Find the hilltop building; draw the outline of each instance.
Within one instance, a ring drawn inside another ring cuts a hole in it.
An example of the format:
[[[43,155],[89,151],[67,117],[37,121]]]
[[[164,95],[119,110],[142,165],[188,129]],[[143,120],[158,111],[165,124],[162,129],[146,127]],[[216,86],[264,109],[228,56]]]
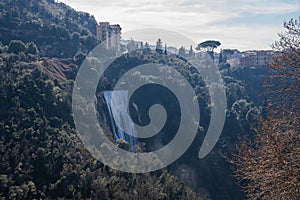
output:
[[[100,22],[97,26],[97,37],[100,41],[104,41],[106,42],[106,46],[108,49],[113,48],[114,48],[118,51],[120,51],[121,30],[120,24],[110,25],[109,22]]]
[[[221,51],[222,55],[222,60],[228,63],[232,66],[252,67],[264,67],[268,65],[274,55],[278,54],[277,53],[271,50],[253,50],[241,52],[239,50],[235,49],[225,49]]]
[[[262,51],[246,51],[242,57],[240,59],[240,65],[243,66],[248,67],[263,66],[267,66],[271,60],[272,56],[274,55],[274,51],[270,50],[264,50],[266,51],[260,50]]]
[[[232,66],[236,66],[240,65],[240,60],[243,55],[242,52],[241,52],[237,49],[224,49],[222,53],[226,54],[224,56],[223,54],[223,59]]]

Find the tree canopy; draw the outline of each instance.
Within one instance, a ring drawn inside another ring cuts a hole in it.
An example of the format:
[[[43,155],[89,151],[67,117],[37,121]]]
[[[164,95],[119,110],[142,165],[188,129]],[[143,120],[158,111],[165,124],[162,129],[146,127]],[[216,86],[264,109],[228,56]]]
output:
[[[212,51],[216,48],[220,46],[222,44],[218,41],[212,40],[209,40],[199,43],[197,47],[196,46],[196,50],[200,50],[204,49],[206,51]]]
[[[163,53],[163,48],[161,39],[158,39],[156,43],[156,51],[159,53]]]
[[[8,48],[8,52],[12,53],[16,53],[17,54],[21,52],[25,52],[26,50],[26,46],[22,41],[18,40],[13,40],[11,41],[10,42]]]
[[[255,130],[255,135],[251,138],[244,139],[242,144],[238,148],[238,152],[235,156],[232,162],[235,167],[237,180],[242,184],[249,199],[287,199],[296,200],[300,199],[300,181],[299,177],[300,171],[300,113],[299,108],[300,102],[299,91],[300,79],[299,75],[300,71],[300,45],[300,18],[298,19],[292,19],[284,24],[285,31],[279,34],[280,40],[274,43],[273,48],[279,52],[278,56],[274,56],[270,66],[272,73],[265,81],[264,86],[267,99],[265,109],[266,115],[261,117],[258,126]]]

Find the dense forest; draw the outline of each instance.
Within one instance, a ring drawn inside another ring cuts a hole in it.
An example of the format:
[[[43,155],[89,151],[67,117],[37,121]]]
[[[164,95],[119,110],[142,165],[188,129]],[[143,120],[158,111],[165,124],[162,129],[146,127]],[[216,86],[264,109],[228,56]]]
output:
[[[113,140],[109,123],[107,107],[103,95],[103,91],[112,89],[120,76],[136,66],[147,63],[157,63],[175,67],[191,84],[197,94],[201,115],[201,126],[194,142],[181,158],[166,168],[158,171],[144,174],[134,174],[116,171],[98,161],[85,149],[76,132],[72,111],[72,89],[77,72],[86,56],[99,42],[96,38],[96,20],[91,14],[76,11],[63,3],[58,3],[53,0],[0,0],[0,111],[0,160],[0,197],[6,199],[184,199],[243,199],[245,195],[242,189],[252,177],[244,179],[242,174],[235,179],[233,170],[238,173],[240,168],[232,163],[240,163],[239,156],[232,158],[232,154],[242,155],[243,151],[235,147],[242,142],[240,137],[256,132],[253,128],[262,123],[260,116],[269,110],[265,109],[269,93],[264,93],[261,86],[269,75],[279,70],[273,62],[273,71],[262,66],[255,68],[232,67],[227,62],[220,62],[220,71],[226,86],[227,105],[225,126],[221,137],[213,151],[205,159],[199,160],[197,155],[209,122],[210,111],[207,107],[209,100],[207,88],[200,74],[196,72],[187,60],[177,55],[169,55],[153,50],[138,50],[124,55],[115,61],[100,79],[97,90],[97,109],[100,123],[104,127],[108,136]],[[142,102],[136,101],[147,107],[155,102],[170,107],[171,116],[163,131],[172,133],[179,115],[176,102],[170,95],[160,99],[159,95],[167,93],[163,89],[153,86],[147,88],[146,100]],[[135,151],[152,151],[154,145],[166,145],[174,135],[159,135],[146,141],[140,140]],[[143,115],[140,123],[146,123],[148,119]],[[125,142],[117,141],[115,145],[124,146]],[[246,139],[253,142],[253,136]],[[299,44],[294,50],[299,52]],[[298,92],[291,96],[297,98]],[[299,71],[299,62],[295,68]],[[295,137],[294,141],[299,141],[299,137]],[[288,105],[285,109],[291,109]],[[249,189],[245,193],[253,191]]]
[[[52,57],[67,58],[72,57],[79,51],[86,53],[94,47],[98,43],[95,36],[96,32],[96,25],[97,23],[93,16],[87,13],[77,12],[73,9],[62,3],[56,3],[52,1],[29,0],[23,1],[10,0],[4,1],[4,0],[0,2],[1,15],[0,13],[0,32],[1,42],[7,45],[12,40],[18,39],[26,43],[29,42],[34,42],[39,48],[41,56]]]

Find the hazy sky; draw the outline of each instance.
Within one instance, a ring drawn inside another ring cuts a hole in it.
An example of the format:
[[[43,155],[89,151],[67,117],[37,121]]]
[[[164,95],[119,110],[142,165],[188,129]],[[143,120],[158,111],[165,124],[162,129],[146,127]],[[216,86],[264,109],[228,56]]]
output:
[[[241,50],[252,49],[270,49],[270,44],[274,42],[278,38],[277,33],[281,31],[283,22],[300,16],[300,0],[60,0],[79,11],[84,11],[94,15],[97,21],[108,21],[114,24],[120,24],[122,28],[122,32],[125,32],[137,29],[150,28],[162,28],[176,31],[189,37],[196,42],[201,42],[208,39],[219,40],[222,44],[221,48],[237,48]]]

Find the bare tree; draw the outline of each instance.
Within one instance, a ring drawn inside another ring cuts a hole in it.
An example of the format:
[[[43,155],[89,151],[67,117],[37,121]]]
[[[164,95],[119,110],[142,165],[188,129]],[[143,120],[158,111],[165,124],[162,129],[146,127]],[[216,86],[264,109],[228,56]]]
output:
[[[300,112],[299,108],[300,102],[299,94],[300,68],[300,17],[297,21],[293,19],[283,24],[286,31],[279,34],[280,40],[274,43],[273,49],[278,51],[278,55],[274,56],[270,65],[272,72],[265,82],[264,87],[268,96],[267,109],[266,115],[259,120],[258,128],[253,132],[257,133],[252,138],[244,139],[241,145],[237,147],[237,153],[231,162],[235,169],[235,175],[240,184],[244,187],[246,194],[249,199],[271,199],[275,200],[283,199],[296,200],[300,199],[300,133],[299,129],[300,121]]]
[[[270,64],[270,68],[273,70],[271,76],[266,79],[264,86],[268,94],[270,100],[272,105],[276,106],[280,105],[284,105],[284,109],[293,110],[299,109],[300,89],[300,16],[298,20],[292,19],[284,24],[285,31],[279,34],[280,40],[275,42],[273,45],[273,49],[279,53],[279,55],[274,56]]]

